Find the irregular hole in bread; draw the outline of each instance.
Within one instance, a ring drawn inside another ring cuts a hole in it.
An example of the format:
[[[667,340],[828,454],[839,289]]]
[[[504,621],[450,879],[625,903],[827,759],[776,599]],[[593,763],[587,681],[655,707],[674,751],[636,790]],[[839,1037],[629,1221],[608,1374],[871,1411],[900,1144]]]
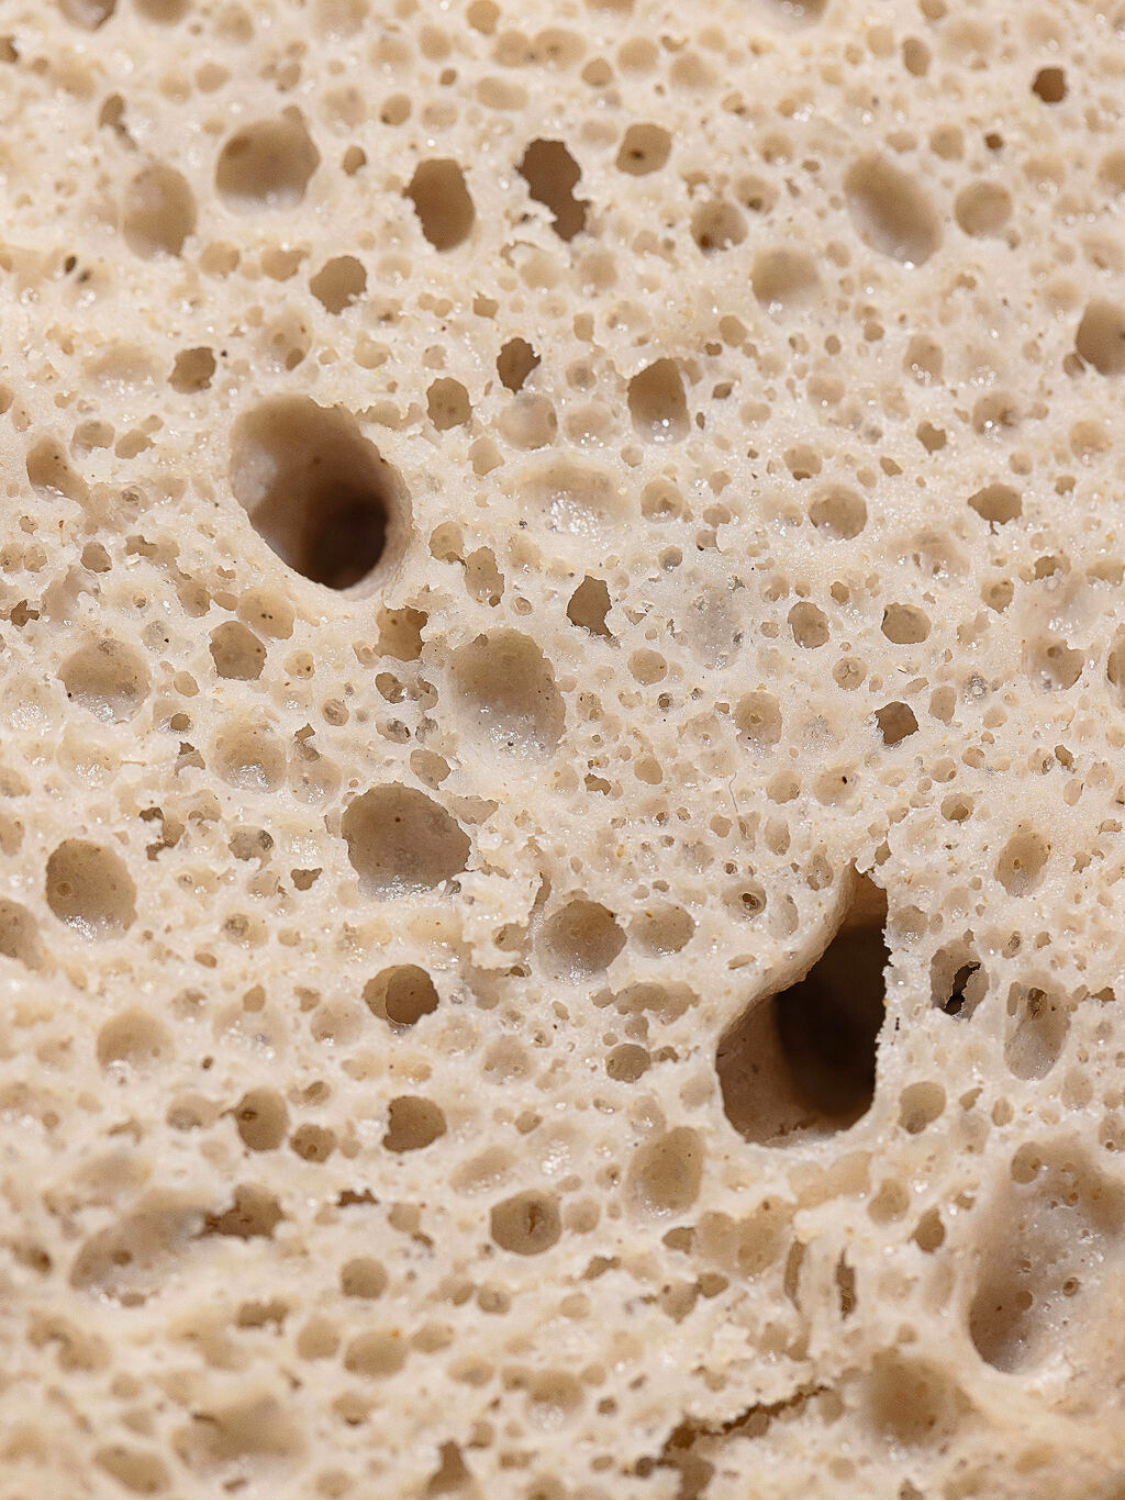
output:
[[[735,1129],[750,1142],[780,1147],[807,1139],[819,1139],[850,1127],[866,1113],[874,1097],[877,1044],[885,1013],[884,973],[890,957],[883,932],[886,899],[869,883],[873,910],[860,925],[844,924],[808,973],[779,993],[754,1000],[722,1037],[715,1057],[726,1116]]]
[[[231,440],[230,481],[234,496],[244,508],[257,532],[288,565],[308,579],[332,589],[369,591],[394,570],[411,538],[411,507],[403,479],[372,443],[362,435],[353,417],[339,408],[324,408],[306,397],[275,397],[245,412],[235,423]]]

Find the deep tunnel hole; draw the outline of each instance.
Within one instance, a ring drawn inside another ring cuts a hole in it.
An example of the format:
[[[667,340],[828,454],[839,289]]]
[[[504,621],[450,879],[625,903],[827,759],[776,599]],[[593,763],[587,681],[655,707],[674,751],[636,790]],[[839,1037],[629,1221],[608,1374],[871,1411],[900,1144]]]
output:
[[[878,1037],[884,1016],[884,970],[890,956],[884,939],[885,897],[870,881],[860,880],[849,910],[835,937],[803,978],[779,992],[753,1001],[718,1043],[716,1063],[727,1118],[745,1139],[761,1144],[786,1144],[799,1135],[828,1135],[848,1128],[866,1113],[874,1097]]]
[[[362,433],[353,415],[341,409],[321,407],[305,396],[271,399],[244,415],[236,425],[232,440],[231,485],[235,496],[245,508],[256,531],[285,563],[307,578],[339,592],[387,575],[404,550],[410,531],[410,503],[402,478]]]

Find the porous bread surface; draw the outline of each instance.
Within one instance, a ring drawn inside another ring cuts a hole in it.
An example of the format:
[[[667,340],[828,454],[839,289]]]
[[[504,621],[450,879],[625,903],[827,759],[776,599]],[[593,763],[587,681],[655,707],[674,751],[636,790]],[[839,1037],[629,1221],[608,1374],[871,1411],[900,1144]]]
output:
[[[0,1494],[7,1500],[135,1495],[498,1500],[957,1500],[978,1496],[1105,1500],[1124,1494],[1125,938],[1125,535],[1121,522],[1125,7],[1112,0],[589,0],[5,0],[0,9],[0,450]]]

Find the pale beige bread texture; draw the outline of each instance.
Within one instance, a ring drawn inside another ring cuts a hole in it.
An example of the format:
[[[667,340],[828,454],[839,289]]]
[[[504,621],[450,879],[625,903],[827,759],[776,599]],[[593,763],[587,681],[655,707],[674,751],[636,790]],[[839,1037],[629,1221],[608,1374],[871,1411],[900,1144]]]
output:
[[[1125,532],[1122,521],[1125,342],[1125,5],[1104,0],[555,0],[4,0],[0,8],[0,794],[0,1496],[7,1500],[241,1495],[246,1500],[1036,1500],[1113,1500],[1125,1493],[1125,883]]]

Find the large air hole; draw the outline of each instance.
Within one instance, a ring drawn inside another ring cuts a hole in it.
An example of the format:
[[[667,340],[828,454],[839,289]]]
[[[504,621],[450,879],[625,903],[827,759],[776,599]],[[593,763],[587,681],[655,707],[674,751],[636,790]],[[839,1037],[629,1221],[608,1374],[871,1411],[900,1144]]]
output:
[[[553,228],[561,239],[568,241],[585,228],[588,208],[587,201],[575,199],[573,191],[581,177],[581,170],[563,142],[539,139],[529,145],[519,166],[519,171],[527,183],[530,196],[547,207],[553,215]]]
[[[288,1109],[281,1095],[267,1088],[256,1088],[246,1093],[234,1108],[233,1113],[239,1136],[248,1149],[258,1152],[278,1149],[284,1141],[288,1126]]]
[[[756,299],[771,312],[783,312],[810,301],[815,295],[819,286],[819,279],[812,257],[802,251],[789,246],[761,250],[754,260],[751,272],[751,285]]]
[[[405,192],[413,203],[426,239],[439,251],[451,250],[464,242],[470,235],[475,219],[475,208],[459,165],[454,160],[436,159],[419,163]]]
[[[706,254],[724,251],[743,242],[747,235],[746,219],[737,207],[722,200],[710,200],[700,205],[694,212],[692,218],[692,234],[696,244]]]
[[[1125,311],[1119,305],[1104,298],[1095,298],[1088,303],[1078,327],[1075,340],[1077,352],[1084,362],[1103,375],[1115,376],[1125,372]]]
[[[915,180],[883,158],[867,157],[854,163],[845,175],[844,186],[847,207],[863,240],[874,249],[907,265],[918,266],[925,262],[939,246],[941,239],[940,219],[928,195]]]
[[[162,1024],[140,1007],[134,1006],[120,1013],[105,1023],[97,1034],[96,1051],[99,1064],[104,1068],[118,1067],[138,1073],[150,1070],[169,1060],[174,1051],[170,1034]]]
[[[390,1101],[388,1112],[388,1127],[383,1139],[384,1148],[396,1154],[424,1149],[445,1134],[447,1128],[444,1114],[440,1107],[431,1100],[412,1096],[401,1096]]]
[[[984,180],[977,180],[969,184],[958,193],[953,210],[958,224],[966,234],[976,237],[986,237],[998,235],[1005,229],[1012,214],[1012,197],[1004,186]]]
[[[152,163],[137,173],[128,186],[124,200],[122,226],[126,242],[135,253],[147,259],[162,255],[176,257],[181,254],[185,240],[194,232],[197,216],[196,203],[189,184],[180,172],[162,163]]]
[[[88,487],[82,477],[72,469],[67,462],[61,445],[51,438],[44,438],[39,440],[27,454],[26,467],[28,478],[34,490],[40,497],[52,500],[62,497],[80,505],[88,500]]]
[[[255,121],[240,128],[225,143],[216,166],[216,186],[220,198],[227,208],[235,212],[249,214],[264,210],[288,210],[296,207],[304,198],[308,183],[320,162],[320,155],[308,132],[303,117],[295,107],[289,107],[278,118]]]
[[[310,278],[309,287],[313,294],[329,314],[338,316],[362,296],[367,286],[367,273],[362,263],[352,255],[341,255],[330,259]]]
[[[627,1195],[634,1209],[643,1215],[655,1218],[682,1215],[689,1211],[698,1197],[702,1181],[705,1151],[698,1133],[689,1127],[678,1127],[637,1149],[630,1163],[627,1180]]]
[[[497,372],[504,387],[515,394],[520,391],[528,377],[541,362],[541,358],[535,351],[531,344],[518,336],[503,344],[496,361]]]
[[[584,628],[592,634],[611,638],[611,632],[606,624],[606,617],[612,605],[608,587],[604,580],[587,575],[572,594],[567,607],[567,617],[575,625]],[[1121,661],[1125,665],[1125,648],[1121,649]],[[1117,682],[1118,678],[1111,676],[1111,681]]]
[[[818,493],[809,506],[809,517],[812,523],[824,536],[837,540],[851,540],[860,534],[866,525],[868,516],[866,503],[859,494],[843,485],[832,485]]]
[[[367,895],[394,896],[433,889],[465,870],[471,848],[469,839],[449,812],[422,792],[394,783],[375,787],[354,798],[343,815],[342,828],[352,866],[360,876],[361,887]]]
[[[628,127],[622,140],[616,160],[617,169],[629,175],[642,176],[660,170],[666,163],[671,152],[672,138],[668,131],[658,125],[647,123],[637,123]]]
[[[266,661],[266,648],[253,633],[238,621],[226,621],[210,633],[210,652],[217,672],[220,677],[236,680],[253,681],[260,677]]]
[[[1004,483],[992,483],[974,492],[968,499],[968,504],[993,530],[1022,516],[1022,498],[1016,490]]]
[[[603,973],[625,948],[626,938],[612,913],[601,904],[583,897],[570,900],[546,922],[545,935],[549,961],[555,977],[579,981]]]
[[[135,919],[136,888],[127,868],[119,856],[107,847],[80,839],[70,839],[61,843],[49,856],[46,869],[46,900],[57,919],[89,939],[109,938],[124,933]]]
[[[866,1114],[874,1095],[878,1035],[884,1018],[884,968],[890,959],[883,935],[885,895],[867,880],[860,880],[847,917],[824,953],[803,978],[779,993],[754,1001],[720,1041],[716,1059],[725,1112],[733,1127],[751,1143],[786,1146],[798,1139],[822,1138],[849,1127]]]
[[[492,1240],[502,1249],[514,1254],[529,1256],[545,1252],[558,1242],[562,1230],[557,1199],[554,1194],[536,1191],[525,1191],[495,1204],[490,1211],[490,1229]]]
[[[255,529],[281,559],[308,579],[334,589],[366,592],[389,575],[403,554],[410,533],[411,505],[401,476],[362,435],[354,418],[341,408],[324,408],[303,395],[269,399],[241,417],[234,428],[229,477],[233,494],[247,512]]]
[[[629,381],[627,395],[628,407],[636,430],[642,437],[653,442],[678,442],[690,431],[690,421],[682,379],[676,361],[663,357],[643,369]]]
[[[230,720],[224,715],[224,726],[217,737],[215,751],[215,766],[221,776],[233,787],[253,791],[271,791],[276,789],[284,778],[286,763],[284,746],[267,724],[246,720]]]
[[[550,662],[530,639],[517,632],[508,630],[480,636],[458,650],[452,659],[450,676],[463,713],[466,730],[479,741],[523,756],[548,754],[556,748],[564,728],[565,711]]]
[[[415,965],[397,965],[383,970],[364,986],[363,997],[371,1011],[399,1027],[413,1026],[425,1016],[434,1012],[439,1005],[439,997],[432,979],[426,971]]]
[[[995,867],[995,876],[1010,897],[1021,897],[1033,893],[1041,883],[1051,848],[1047,839],[1028,823],[1022,822],[1001,851]]]
[[[82,646],[68,657],[60,669],[60,678],[68,696],[100,720],[107,723],[124,722],[135,715],[149,688],[149,676],[144,660],[137,651],[124,643],[109,637]]]

